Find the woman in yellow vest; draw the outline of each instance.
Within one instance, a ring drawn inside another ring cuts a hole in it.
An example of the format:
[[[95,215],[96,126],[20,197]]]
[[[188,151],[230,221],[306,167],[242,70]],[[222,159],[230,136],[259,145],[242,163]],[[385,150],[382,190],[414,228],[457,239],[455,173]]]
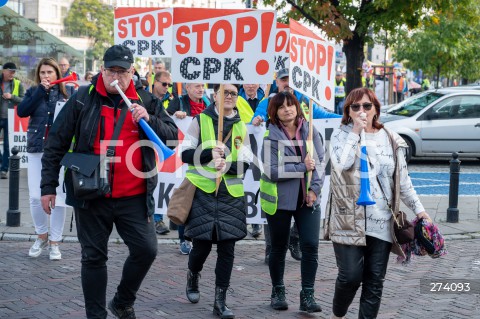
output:
[[[189,255],[186,294],[189,301],[196,304],[200,299],[199,282],[201,270],[212,248],[212,244],[216,244],[218,254],[215,271],[215,292],[214,313],[221,318],[234,318],[234,313],[226,306],[226,292],[230,284],[230,279],[233,266],[235,242],[247,236],[246,219],[247,208],[244,193],[242,178],[252,158],[245,123],[241,121],[239,114],[234,108],[237,100],[239,86],[231,84],[224,84],[224,119],[222,143],[217,144],[217,139],[219,92],[220,85],[214,85],[214,97],[215,103],[206,108],[203,112],[195,117],[186,134],[184,144],[188,145],[182,150],[182,162],[190,164],[186,176],[197,188],[193,201],[191,210],[185,226],[185,237],[192,239],[193,247]],[[221,181],[216,195],[216,177],[221,175]]]
[[[320,193],[324,176],[324,168],[323,164],[324,150],[318,131],[313,127],[313,141],[310,147],[307,141],[309,128],[297,99],[294,94],[284,91],[271,98],[268,108],[270,122],[264,141],[262,156],[264,170],[260,183],[260,196],[262,211],[265,212],[269,227],[272,247],[269,257],[269,267],[272,284],[271,307],[276,310],[285,310],[289,308],[285,298],[284,274],[286,254],[288,247],[291,219],[294,218],[298,229],[301,250],[302,254],[301,263],[301,279],[302,289],[300,293],[300,310],[310,312],[321,312],[321,306],[315,302],[314,287],[318,263],[318,251],[320,220]],[[312,175],[311,181],[306,177]]]

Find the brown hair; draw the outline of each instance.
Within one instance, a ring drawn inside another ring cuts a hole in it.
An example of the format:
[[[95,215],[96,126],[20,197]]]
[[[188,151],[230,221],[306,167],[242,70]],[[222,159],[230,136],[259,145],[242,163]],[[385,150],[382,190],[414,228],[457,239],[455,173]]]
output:
[[[372,126],[377,129],[380,129],[384,127],[380,121],[379,123],[380,109],[380,103],[373,91],[367,88],[356,88],[349,93],[345,100],[343,108],[343,116],[341,122],[342,124],[347,125],[351,121],[350,114],[350,106],[356,102],[359,101],[366,95],[370,101],[374,106],[376,113],[373,120]]]
[[[268,106],[268,114],[270,122],[275,125],[279,125],[279,119],[277,115],[278,110],[284,103],[286,99],[288,105],[295,105],[297,112],[296,123],[300,117],[301,118],[305,119],[304,115],[299,102],[295,95],[287,91],[282,92],[278,93],[270,99]]]
[[[39,62],[36,69],[35,74],[35,83],[39,86],[41,81],[40,78],[40,68],[44,65],[45,65],[53,67],[57,76],[57,80],[62,78],[62,74],[59,66],[57,62],[54,58],[42,58]],[[64,83],[58,83],[60,93],[62,93],[66,98],[68,97]]]

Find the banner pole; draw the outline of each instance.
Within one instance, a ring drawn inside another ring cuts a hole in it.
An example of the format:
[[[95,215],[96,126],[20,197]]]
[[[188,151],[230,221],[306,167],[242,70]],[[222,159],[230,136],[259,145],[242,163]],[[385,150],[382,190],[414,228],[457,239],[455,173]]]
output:
[[[224,85],[220,83],[219,93],[218,91],[219,96],[218,111],[219,115],[218,119],[217,136],[217,146],[219,146],[222,142],[223,138],[223,134],[224,110]],[[219,171],[217,171],[216,184],[215,196],[217,196],[219,187],[222,177],[222,173]]]
[[[150,56],[149,61],[149,77],[151,78],[147,79],[147,80],[149,84],[149,92],[153,94],[152,91],[153,87],[153,83],[152,79],[154,79],[154,76],[152,76],[152,59]]]
[[[309,129],[307,141],[308,148],[307,149],[308,152],[307,155],[312,157],[314,153],[313,146],[313,101],[311,98],[309,101],[309,114],[308,125]],[[306,194],[308,194],[308,191],[312,177],[312,171],[307,172],[307,181],[306,185],[307,189],[306,190]]]

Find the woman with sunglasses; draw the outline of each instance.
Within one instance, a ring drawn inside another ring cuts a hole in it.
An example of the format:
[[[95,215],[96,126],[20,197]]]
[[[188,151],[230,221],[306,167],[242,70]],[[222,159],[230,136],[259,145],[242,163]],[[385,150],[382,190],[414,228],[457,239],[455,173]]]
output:
[[[400,199],[420,218],[429,218],[414,189],[408,174],[404,151],[407,146],[404,140],[397,134],[388,130],[379,122],[380,104],[375,94],[367,88],[358,88],[350,92],[345,101],[343,110],[342,125],[332,133],[330,145],[330,156],[332,165],[329,200],[327,205],[325,225],[325,239],[332,239],[338,270],[332,309],[332,318],[344,318],[358,289],[362,285],[358,318],[376,318],[379,310],[387,266],[390,252],[403,255],[401,248],[392,235],[391,219],[392,215],[389,203],[394,211],[398,209]],[[365,132],[369,167],[370,194],[376,204],[368,206],[356,205],[360,195],[360,146],[362,129]]]
[[[193,247],[189,255],[186,292],[187,298],[191,303],[196,303],[200,300],[199,278],[204,264],[211,251],[213,243],[217,245],[217,258],[215,270],[215,298],[213,312],[221,318],[234,318],[234,313],[226,306],[226,293],[229,286],[235,254],[235,242],[247,236],[246,216],[247,210],[242,178],[252,159],[249,140],[245,124],[241,120],[235,107],[238,95],[239,86],[232,84],[223,84],[223,107],[224,111],[222,144],[217,142],[219,113],[218,106],[221,100],[220,85],[214,85],[214,96],[215,102],[199,115],[194,118],[186,134],[184,143],[185,147],[182,151],[182,162],[190,164],[185,177],[197,187],[192,204],[192,207],[185,225],[185,237],[191,238],[193,242]],[[216,180],[220,176],[220,183],[217,190]]]
[[[315,279],[318,265],[318,252],[320,219],[321,211],[317,207],[320,201],[320,192],[323,184],[324,172],[323,160],[324,154],[323,146],[318,132],[313,127],[313,140],[311,146],[307,143],[309,126],[301,110],[300,104],[294,94],[284,91],[271,98],[268,108],[269,121],[268,130],[265,135],[262,153],[262,159],[264,171],[260,183],[260,198],[262,210],[266,215],[270,231],[271,249],[269,256],[269,268],[272,285],[271,301],[270,306],[276,310],[288,310],[288,304],[285,297],[285,286],[284,281],[285,259],[288,247],[291,219],[294,218],[298,230],[301,253],[301,275],[300,310],[310,312],[320,312],[322,307],[315,301],[314,292]],[[306,177],[311,173],[311,181]]]

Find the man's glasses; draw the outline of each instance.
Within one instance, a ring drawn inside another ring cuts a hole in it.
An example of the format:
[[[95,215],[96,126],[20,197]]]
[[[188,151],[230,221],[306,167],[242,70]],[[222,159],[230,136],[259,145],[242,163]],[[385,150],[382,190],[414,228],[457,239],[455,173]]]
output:
[[[129,72],[129,70],[125,69],[114,69],[106,68],[105,71],[107,76],[114,76],[116,74],[121,77],[127,75]]]
[[[355,103],[350,105],[351,110],[355,112],[359,111],[361,106],[363,106],[363,109],[366,111],[368,111],[372,109],[373,105],[373,103],[365,103],[361,104],[359,103]]]
[[[237,97],[238,95],[238,93],[234,91],[232,91],[224,90],[224,95],[225,97],[230,96],[233,98]]]
[[[164,82],[159,82],[161,83],[163,87],[168,87],[166,86],[170,87],[173,87],[173,84],[172,83]]]

